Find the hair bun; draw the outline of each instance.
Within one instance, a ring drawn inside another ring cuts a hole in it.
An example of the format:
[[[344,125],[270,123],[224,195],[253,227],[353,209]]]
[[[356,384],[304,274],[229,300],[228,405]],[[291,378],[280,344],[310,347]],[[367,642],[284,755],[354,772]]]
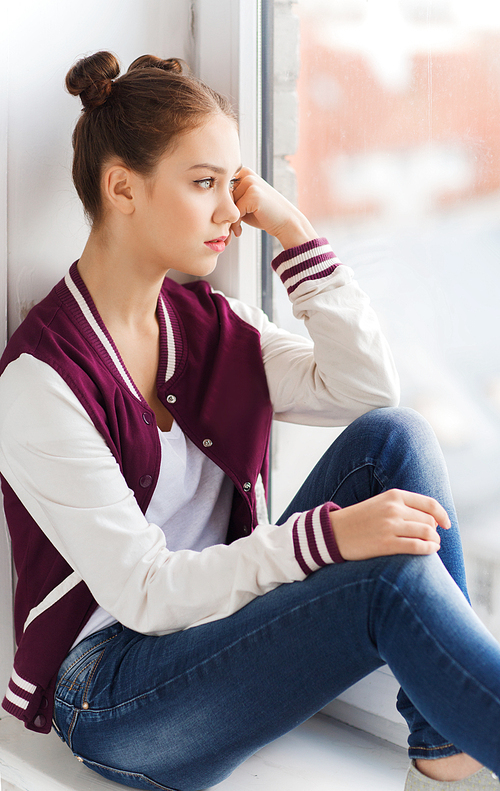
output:
[[[129,72],[147,68],[157,68],[169,72],[173,72],[179,74],[189,74],[192,72],[186,62],[181,59],[177,58],[162,59],[152,55],[143,55],[133,61],[128,70]]]
[[[81,59],[71,68],[66,77],[66,88],[70,94],[80,97],[85,110],[89,111],[103,104],[108,97],[112,86],[112,80],[118,76],[120,71],[120,65],[115,55],[109,52],[102,51]]]

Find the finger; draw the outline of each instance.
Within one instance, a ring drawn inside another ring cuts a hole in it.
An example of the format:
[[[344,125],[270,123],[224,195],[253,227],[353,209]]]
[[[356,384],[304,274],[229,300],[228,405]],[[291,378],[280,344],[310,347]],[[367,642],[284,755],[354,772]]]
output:
[[[240,236],[242,232],[241,223],[241,219],[234,223],[230,226],[230,231],[234,234],[235,238]]]
[[[446,529],[451,528],[451,522],[445,510],[434,498],[424,495],[405,491],[401,491],[405,504],[417,510],[430,515],[436,520],[437,524]]]
[[[254,176],[258,178],[259,178],[255,172],[250,168],[246,166],[243,166],[239,172],[237,174],[237,178],[242,180],[243,179],[249,176]]]
[[[402,514],[402,517],[405,522],[418,522],[429,526],[433,529],[437,528],[438,523],[434,516],[415,508],[409,506],[405,506],[405,509]]]
[[[440,548],[440,543],[429,541],[422,541],[416,538],[401,538],[397,543],[397,551],[392,554],[430,555],[438,552]]]
[[[232,197],[240,213],[243,218],[246,214],[252,214],[258,210],[262,201],[263,197],[257,186],[250,183],[242,186],[244,186],[244,189],[241,194],[234,192]]]
[[[440,544],[441,540],[439,535],[434,527],[417,522],[411,522],[405,521],[397,535],[400,538],[415,538],[423,541],[427,541]]]
[[[250,186],[258,183],[259,178],[251,169],[244,167],[237,175],[238,180],[233,193],[233,197],[236,203],[243,196]]]

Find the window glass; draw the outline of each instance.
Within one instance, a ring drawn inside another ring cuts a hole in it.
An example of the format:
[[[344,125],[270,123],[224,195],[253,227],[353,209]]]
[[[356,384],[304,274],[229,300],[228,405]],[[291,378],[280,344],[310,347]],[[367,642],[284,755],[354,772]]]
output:
[[[402,379],[402,404],[415,408],[430,420],[443,447],[465,536],[471,575],[486,617],[494,610],[491,562],[497,545],[500,558],[500,357],[499,311],[500,283],[500,5],[484,0],[302,0],[295,4],[276,3],[275,69],[276,73],[275,138],[288,134],[288,145],[277,151],[277,176],[295,171],[295,199],[320,234],[328,237],[337,255],[354,269],[357,279],[369,294],[391,344]],[[296,79],[279,52],[294,24],[300,29]],[[295,331],[302,331],[291,317],[284,290],[275,286],[275,307],[277,322]],[[286,497],[279,481],[298,473],[285,468],[290,451],[281,452],[278,438],[276,456],[277,498]],[[297,96],[297,144],[291,140],[293,123],[283,95]],[[289,442],[308,444],[309,430]],[[296,21],[284,21],[284,8]],[[488,558],[489,580],[482,572]]]

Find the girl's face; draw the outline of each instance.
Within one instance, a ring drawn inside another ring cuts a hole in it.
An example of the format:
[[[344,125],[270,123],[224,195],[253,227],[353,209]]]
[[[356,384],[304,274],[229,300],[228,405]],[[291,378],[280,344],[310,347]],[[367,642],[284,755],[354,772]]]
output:
[[[214,269],[219,255],[229,242],[231,225],[239,219],[240,214],[233,201],[233,191],[238,181],[237,176],[241,166],[239,141],[235,123],[223,114],[212,116],[200,127],[180,136],[174,149],[160,160],[155,173],[145,184],[134,217],[141,247],[141,257],[159,271],[172,269],[201,277]]]

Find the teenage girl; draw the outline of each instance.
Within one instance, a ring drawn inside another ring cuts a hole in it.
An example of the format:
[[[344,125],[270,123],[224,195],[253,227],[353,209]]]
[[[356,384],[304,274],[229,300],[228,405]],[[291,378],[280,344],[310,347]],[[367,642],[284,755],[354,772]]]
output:
[[[84,109],[74,131],[74,181],[92,228],[82,256],[14,334],[2,359],[0,386],[0,460],[5,505],[18,577],[15,610],[17,653],[3,706],[33,730],[47,734],[52,724],[79,760],[106,777],[133,787],[195,791],[218,783],[253,752],[309,717],[359,679],[387,662],[402,686],[397,705],[409,724],[410,767],[406,789],[499,789],[500,755],[500,648],[473,614],[467,601],[459,536],[443,459],[430,428],[415,412],[397,409],[397,377],[388,348],[365,294],[300,212],[241,162],[235,117],[227,101],[189,75],[179,61],[143,56],[121,78],[115,56],[103,51],[78,62],[67,75],[67,89],[82,99]],[[279,240],[284,250],[273,262],[296,314],[307,326],[311,341],[279,330],[257,309],[213,291],[202,279],[181,286],[165,276],[171,270],[204,278],[244,221]],[[310,425],[349,425],[311,474],[275,526],[267,522],[264,492],[271,418]]]

